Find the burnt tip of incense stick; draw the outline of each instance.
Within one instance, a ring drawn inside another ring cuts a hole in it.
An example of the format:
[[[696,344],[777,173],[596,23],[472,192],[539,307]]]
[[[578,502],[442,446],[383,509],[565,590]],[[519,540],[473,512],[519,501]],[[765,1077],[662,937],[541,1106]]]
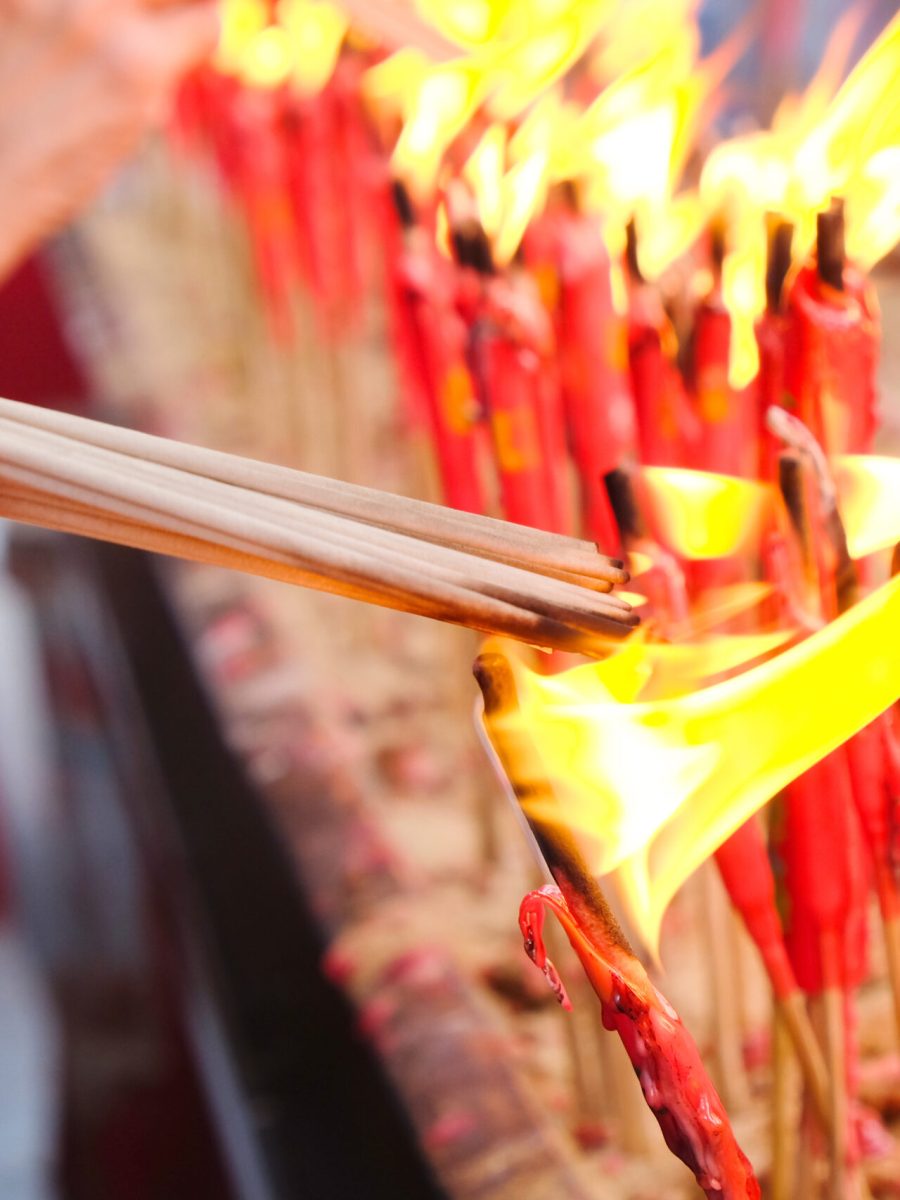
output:
[[[520,728],[516,737],[498,723],[500,718],[515,716],[519,707],[515,679],[509,661],[500,653],[488,651],[476,657],[473,672],[482,692],[486,722],[492,733],[492,739],[543,857],[550,872],[580,924],[593,925],[607,943],[612,943],[632,955],[633,950],[612,911],[596,879],[590,871],[572,835],[563,822],[535,817],[535,809],[545,813],[554,797],[550,782],[538,773],[533,764],[514,759],[513,740],[522,749],[524,739],[530,739],[528,732]]]
[[[646,527],[637,500],[632,474],[627,468],[619,467],[607,472],[603,479],[609,501],[621,536],[624,542],[646,536]]]
[[[391,196],[397,216],[402,226],[407,230],[416,225],[416,215],[413,203],[406,185],[399,179],[394,179],[391,184]]]
[[[625,233],[626,237],[625,256],[626,267],[631,278],[634,282],[644,282],[644,277],[640,268],[638,256],[638,238],[635,218],[632,216],[626,224]]]
[[[765,281],[767,309],[770,313],[779,313],[783,306],[785,280],[791,265],[792,248],[794,228],[791,222],[774,214],[769,214],[767,221],[767,260]]]
[[[844,203],[841,198],[833,197],[828,209],[817,214],[817,271],[820,281],[838,291],[843,290],[843,275],[845,260],[845,228]]]

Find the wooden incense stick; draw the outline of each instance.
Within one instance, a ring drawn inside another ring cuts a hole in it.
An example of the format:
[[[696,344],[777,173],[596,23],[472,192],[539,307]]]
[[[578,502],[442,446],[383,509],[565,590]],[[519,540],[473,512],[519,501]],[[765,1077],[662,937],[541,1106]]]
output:
[[[120,452],[138,460],[159,463],[223,482],[413,536],[437,544],[444,544],[489,558],[549,574],[603,590],[628,580],[623,562],[600,555],[595,545],[581,539],[555,534],[335,480],[66,414],[0,399],[0,417],[92,445]]]
[[[22,407],[4,401],[0,424],[0,513],[57,528],[252,571],[489,631],[499,631],[553,648],[586,649],[624,631],[635,620],[625,601],[497,559],[486,558],[443,542],[433,542],[307,504],[299,504],[274,494],[159,461],[138,452],[158,450],[172,460],[179,456],[177,445],[158,438],[129,444],[130,454],[97,443],[106,437],[94,432],[95,423],[75,418],[76,438],[33,421],[31,409],[18,421]],[[244,460],[229,457],[234,479]],[[252,464],[256,475],[265,465]]]
[[[89,489],[149,511],[184,518],[186,506],[199,523],[239,536],[249,533],[257,546],[303,554],[315,545],[324,556],[341,548],[349,553],[367,553],[377,548],[382,569],[389,570],[392,564],[415,569],[427,564],[431,578],[473,587],[489,596],[519,602],[518,588],[528,590],[530,608],[549,616],[554,606],[568,605],[573,625],[583,626],[583,632],[604,632],[596,620],[628,613],[628,603],[616,596],[593,593],[556,578],[527,574],[517,567],[462,555],[451,547],[417,541],[389,530],[371,528],[337,515],[305,507],[301,511],[288,502],[143,461],[127,461],[113,452],[85,445],[72,452],[65,438],[40,430],[28,430],[24,440],[22,430],[0,418],[0,432],[10,473],[16,473],[21,482],[32,484],[49,456],[66,453],[65,479],[79,494],[74,498],[85,500]],[[477,561],[478,580],[469,573]]]

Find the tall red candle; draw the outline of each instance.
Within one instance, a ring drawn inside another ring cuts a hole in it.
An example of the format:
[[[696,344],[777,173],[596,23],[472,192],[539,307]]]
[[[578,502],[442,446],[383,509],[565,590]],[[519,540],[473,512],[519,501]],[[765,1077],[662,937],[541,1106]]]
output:
[[[828,454],[869,452],[877,424],[876,371],[879,351],[880,323],[876,297],[864,276],[843,258],[842,214],[839,205],[820,215],[817,257],[799,272],[788,292],[785,388],[794,411],[813,432]]]
[[[567,494],[567,454],[552,325],[532,277],[515,267],[505,274],[487,278],[482,303],[473,328],[477,363],[490,424],[504,512],[509,520],[557,532],[569,532],[571,523]]]
[[[478,406],[467,361],[468,336],[466,324],[454,304],[454,267],[435,250],[432,240],[413,230],[406,240],[403,252],[396,262],[396,286],[410,359],[408,368],[417,371],[446,503],[468,512],[485,512],[485,500],[479,471],[477,433]]]
[[[597,218],[566,209],[558,214],[557,229],[559,286],[557,330],[562,392],[572,454],[579,474],[586,531],[609,553],[617,548],[617,532],[602,477],[637,453],[637,422],[629,372],[627,324],[613,306],[609,259]]]
[[[664,311],[658,291],[644,281],[638,262],[635,223],[629,222],[626,259],[629,299],[628,334],[629,369],[636,414],[641,461],[646,465],[683,467],[690,462],[691,447],[697,436],[694,418],[689,408],[677,362],[677,341],[675,332]]]
[[[230,94],[222,115],[230,126],[222,147],[228,179],[242,208],[248,229],[255,267],[265,301],[271,329],[278,340],[287,342],[292,334],[290,302],[292,288],[299,274],[294,219],[287,185],[285,149],[277,117],[283,100],[283,92],[238,87]]]

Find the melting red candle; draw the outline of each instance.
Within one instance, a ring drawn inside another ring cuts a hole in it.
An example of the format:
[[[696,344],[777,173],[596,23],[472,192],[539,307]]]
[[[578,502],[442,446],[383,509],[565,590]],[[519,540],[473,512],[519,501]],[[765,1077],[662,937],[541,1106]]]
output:
[[[541,936],[545,906],[556,914],[601,1003],[605,1027],[619,1035],[633,1065],[646,1100],[660,1126],[669,1149],[690,1168],[710,1200],[754,1200],[762,1195],[751,1165],[736,1140],[723,1105],[703,1065],[697,1047],[670,1004],[652,984],[638,960],[624,947],[614,942],[599,922],[586,920],[584,913],[571,906],[558,888],[549,885],[527,895],[521,905],[519,919],[527,953],[544,972],[563,1005],[569,1005],[559,974],[548,958]]]

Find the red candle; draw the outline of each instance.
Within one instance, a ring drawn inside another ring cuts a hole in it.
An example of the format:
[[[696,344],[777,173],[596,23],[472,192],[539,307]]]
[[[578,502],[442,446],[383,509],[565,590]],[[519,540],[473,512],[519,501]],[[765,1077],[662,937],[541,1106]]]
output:
[[[562,393],[572,455],[579,473],[585,528],[604,551],[613,552],[618,548],[617,531],[602,477],[637,453],[637,423],[629,373],[627,324],[613,307],[609,259],[597,218],[566,209],[557,215],[557,254],[559,283],[557,331]]]
[[[415,292],[426,287],[428,272],[423,268],[415,269],[416,258],[428,258],[425,248],[417,250],[418,243],[431,235],[417,226],[417,220],[407,189],[398,181],[394,181],[379,197],[379,205],[390,343],[394,354],[406,417],[412,428],[428,427],[429,423],[428,368],[416,319]],[[418,278],[420,282],[412,288],[409,282]]]
[[[473,327],[476,368],[481,377],[484,402],[489,417],[504,512],[510,521],[558,532],[568,532],[572,526],[566,491],[568,470],[564,428],[552,326],[533,279],[522,269],[513,268],[505,275],[488,278],[484,292],[484,300]]]
[[[698,308],[695,318],[693,353],[693,387],[699,423],[699,438],[696,450],[698,463],[703,469],[746,478],[756,477],[760,460],[758,406],[755,383],[740,389],[730,387],[728,377],[732,324],[719,292],[715,290]]]
[[[631,287],[629,309],[628,336],[629,369],[637,420],[641,462],[647,465],[684,466],[689,461],[688,452],[693,432],[682,381],[675,362],[676,348],[675,333],[663,311],[659,297],[653,289],[641,284]]]
[[[850,771],[853,797],[863,830],[872,863],[875,888],[884,920],[896,919],[900,914],[900,893],[890,859],[890,809],[891,803],[888,759],[885,740],[890,719],[888,714],[863,729],[847,742],[846,749]]]
[[[842,213],[839,206],[820,215],[817,259],[800,270],[788,293],[785,388],[793,410],[812,431],[829,455],[869,452],[877,425],[876,371],[879,351],[880,327],[876,298],[864,276],[843,259]]]
[[[289,193],[300,245],[299,256],[304,264],[316,314],[329,338],[336,336],[341,327],[345,282],[342,273],[348,269],[345,184],[340,159],[340,116],[334,80],[315,96],[291,95],[287,106],[283,131],[287,147]]]
[[[762,829],[757,818],[753,817],[736,831],[715,853],[716,862],[730,899],[740,913],[745,925],[760,953],[775,995],[779,999],[784,1000],[797,989],[797,982],[788,957],[783,930],[776,904],[775,881]]]
[[[232,181],[245,215],[254,261],[273,335],[280,341],[289,341],[293,331],[290,309],[291,293],[298,276],[295,225],[286,180],[285,148],[278,119],[283,93],[239,87],[232,95],[230,104],[234,135],[232,147]]]
[[[437,459],[445,503],[468,512],[484,512],[485,503],[478,465],[477,423],[478,407],[467,362],[468,333],[466,325],[454,303],[454,267],[435,250],[433,239],[416,229],[407,232],[403,251],[396,261],[396,290],[404,328],[405,348],[409,355],[408,368],[416,373]]]
[[[792,783],[786,791],[786,836],[783,848],[789,904],[786,937],[790,957],[799,983],[808,992],[859,986],[865,976],[865,906],[866,876],[860,828],[854,805],[846,752],[842,746]]]

